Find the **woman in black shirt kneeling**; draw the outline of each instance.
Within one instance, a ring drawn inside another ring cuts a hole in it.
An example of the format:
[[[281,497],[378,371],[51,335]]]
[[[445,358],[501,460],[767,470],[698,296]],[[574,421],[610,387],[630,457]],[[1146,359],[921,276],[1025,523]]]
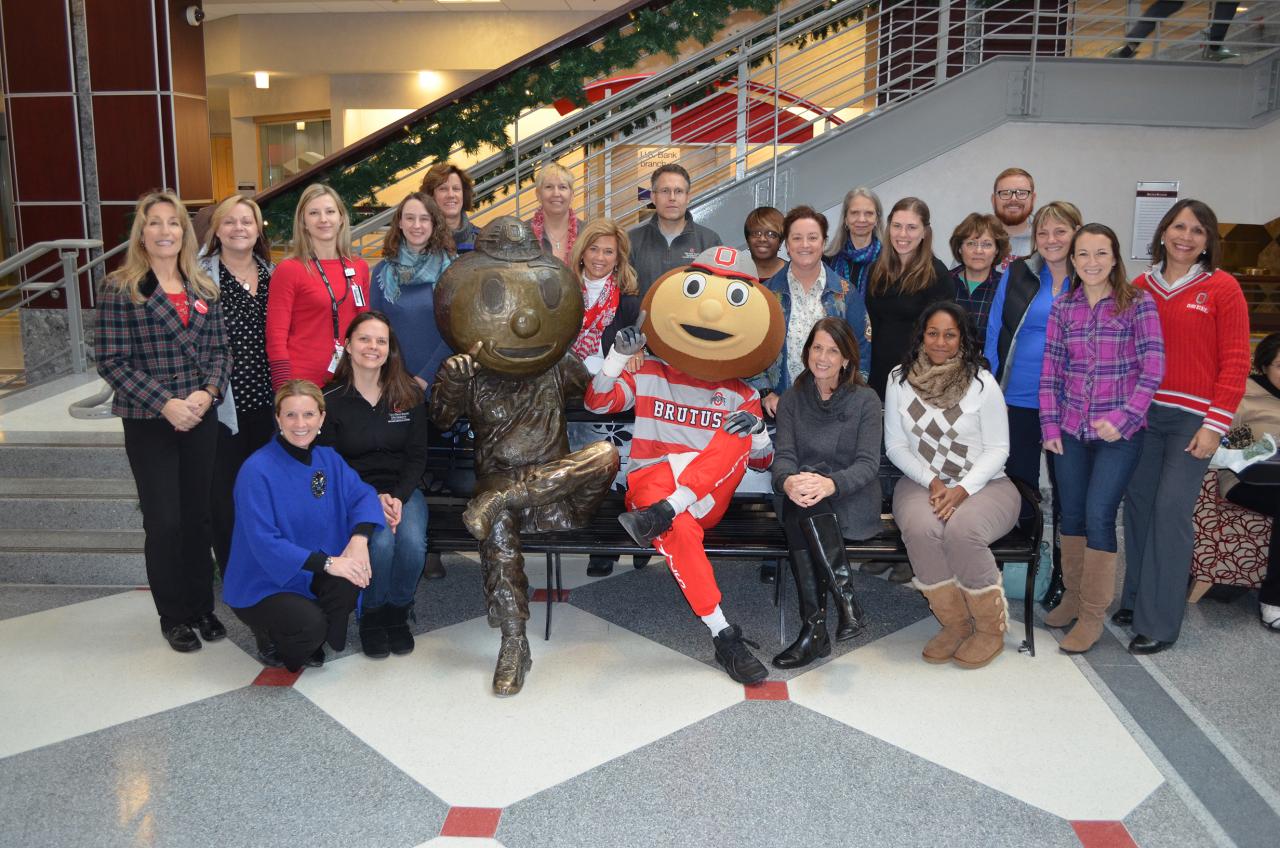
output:
[[[334,447],[366,483],[376,488],[387,524],[373,533],[368,547],[373,576],[364,593],[359,630],[364,654],[373,658],[385,658],[389,653],[408,654],[415,644],[408,623],[418,579],[422,573],[426,550],[427,506],[419,485],[426,466],[428,429],[423,391],[405,370],[396,337],[383,313],[371,311],[358,315],[347,328],[343,356],[332,382],[324,389],[327,417],[319,442]]]

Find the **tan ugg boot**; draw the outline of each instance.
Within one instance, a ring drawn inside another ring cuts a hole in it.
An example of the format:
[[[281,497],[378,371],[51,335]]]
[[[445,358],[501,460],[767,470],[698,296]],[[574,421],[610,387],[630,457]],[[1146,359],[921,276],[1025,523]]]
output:
[[[998,582],[991,586],[977,590],[962,589],[962,594],[975,626],[975,632],[959,646],[952,659],[954,663],[965,668],[979,668],[988,664],[1002,652],[1004,643],[1003,635],[1008,627],[1008,609],[1002,583]]]
[[[1079,616],[1081,580],[1084,566],[1085,537],[1061,535],[1060,540],[1062,580],[1065,587],[1065,592],[1059,604],[1044,616],[1044,623],[1050,627],[1065,628]]]
[[[960,588],[953,578],[931,585],[922,584],[918,579],[913,579],[911,584],[924,594],[932,611],[942,626],[942,630],[926,643],[921,653],[926,662],[937,664],[944,663],[951,659],[960,645],[973,633],[973,625]]]
[[[1116,553],[1086,548],[1084,555],[1084,572],[1081,580],[1080,611],[1077,622],[1060,643],[1060,650],[1066,653],[1082,653],[1089,650],[1099,639],[1103,630],[1106,611],[1114,597]]]

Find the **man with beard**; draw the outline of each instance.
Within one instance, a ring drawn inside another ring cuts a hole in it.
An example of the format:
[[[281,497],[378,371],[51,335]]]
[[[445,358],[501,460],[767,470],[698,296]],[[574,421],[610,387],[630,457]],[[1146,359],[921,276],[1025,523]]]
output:
[[[1016,259],[1030,255],[1033,251],[1034,239],[1031,222],[1035,206],[1035,189],[1033,177],[1022,168],[1010,167],[1001,172],[996,179],[991,200],[994,213],[1004,226],[1010,238],[1010,252],[1002,264],[1001,271]]]

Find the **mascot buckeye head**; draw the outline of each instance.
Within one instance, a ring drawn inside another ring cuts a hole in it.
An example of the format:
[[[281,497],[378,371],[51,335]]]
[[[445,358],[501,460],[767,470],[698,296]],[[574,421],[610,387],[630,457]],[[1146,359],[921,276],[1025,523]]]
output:
[[[781,306],[775,296],[756,278],[754,264],[746,252],[719,245],[702,252],[691,264],[671,270],[654,281],[641,304],[648,316],[641,328],[647,339],[649,349],[672,366],[696,378],[710,381],[757,376],[775,361],[784,344],[786,328]]]
[[[444,338],[454,351],[470,352],[480,345],[474,356],[478,364],[494,372],[517,377],[535,376],[549,370],[562,358],[579,333],[584,313],[580,287],[569,269],[556,258],[545,255],[529,223],[505,215],[486,225],[476,240],[476,249],[453,262],[441,277],[434,292],[435,318]]]

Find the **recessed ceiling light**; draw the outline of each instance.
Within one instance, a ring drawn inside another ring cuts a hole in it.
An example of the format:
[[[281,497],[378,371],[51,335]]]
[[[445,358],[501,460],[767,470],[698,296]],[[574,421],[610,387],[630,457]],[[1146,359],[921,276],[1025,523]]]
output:
[[[256,71],[253,75],[254,77],[255,87],[259,89],[269,89],[269,76],[268,72],[262,71]]]

